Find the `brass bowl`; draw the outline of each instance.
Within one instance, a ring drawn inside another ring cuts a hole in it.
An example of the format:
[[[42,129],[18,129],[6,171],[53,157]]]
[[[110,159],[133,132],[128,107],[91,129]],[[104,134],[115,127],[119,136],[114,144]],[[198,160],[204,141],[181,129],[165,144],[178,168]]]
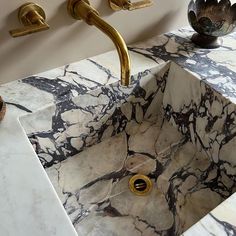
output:
[[[5,115],[6,111],[6,105],[4,101],[2,99],[0,95],[0,121],[2,121]]]
[[[228,0],[222,0],[218,2],[217,0],[191,0],[188,7],[188,18],[189,22],[192,27],[197,33],[193,35],[192,40],[194,43],[204,48],[216,48],[222,45],[223,39],[218,37],[226,35],[232,32],[236,26],[236,4],[231,5],[231,2]]]

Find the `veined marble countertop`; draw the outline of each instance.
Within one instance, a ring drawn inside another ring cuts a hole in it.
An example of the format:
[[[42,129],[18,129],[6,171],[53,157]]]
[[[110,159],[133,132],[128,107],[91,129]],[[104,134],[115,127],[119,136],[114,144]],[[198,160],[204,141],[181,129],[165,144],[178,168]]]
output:
[[[1,199],[0,204],[1,210],[0,235],[8,236],[55,235],[69,236],[77,234],[46,174],[25,133],[20,122],[19,117],[36,112],[44,108],[86,93],[97,88],[117,81],[119,77],[119,61],[115,51],[85,60],[32,76],[0,86],[0,94],[7,103],[7,110],[6,117],[0,125],[0,137],[1,141],[0,150],[0,169]],[[198,49],[189,41],[192,31],[188,29],[181,29],[170,33],[155,37],[143,43],[139,43],[129,48],[132,62],[132,74],[155,67],[159,64],[166,64],[170,62],[177,65],[203,82],[228,99],[228,103],[236,103],[236,33],[232,34],[224,38],[224,46],[214,50]],[[197,235],[196,232],[201,232],[200,235],[236,235],[235,208],[235,194],[228,199],[186,232],[185,235]],[[218,156],[211,152],[214,148],[205,146],[206,150],[215,162],[219,161]],[[235,138],[236,133],[233,125],[227,137]],[[229,123],[236,118],[233,110],[229,117]],[[209,122],[209,126],[214,124],[214,117]],[[198,140],[204,146],[204,140]],[[216,115],[219,108],[215,108]],[[234,170],[231,175],[235,176]],[[191,137],[193,143],[196,143]]]
[[[236,194],[233,194],[233,195],[222,203],[210,213],[203,218],[197,223],[184,233],[183,236],[192,236],[207,235],[228,236],[228,235],[232,236],[236,235]]]

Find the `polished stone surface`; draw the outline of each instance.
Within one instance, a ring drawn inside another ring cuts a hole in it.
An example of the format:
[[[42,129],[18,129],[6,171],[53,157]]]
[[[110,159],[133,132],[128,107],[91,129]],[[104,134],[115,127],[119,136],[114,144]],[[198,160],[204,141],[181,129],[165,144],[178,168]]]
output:
[[[129,47],[133,64],[132,71],[132,85],[128,88],[123,88],[116,82],[119,77],[119,61],[116,54],[111,52],[86,60],[0,86],[0,92],[7,104],[8,112],[0,126],[1,144],[0,150],[1,162],[0,180],[2,192],[0,202],[1,212],[0,234],[7,235],[59,235],[72,235],[76,234],[39,161],[40,160],[48,175],[76,229],[78,234],[86,235],[118,235],[125,231],[129,235],[178,235],[208,213],[223,200],[227,200],[185,233],[191,235],[195,228],[202,228],[202,235],[234,235],[235,226],[233,205],[236,179],[234,151],[236,139],[235,119],[236,83],[235,33],[225,37],[224,47],[214,50],[205,50],[197,48],[190,42],[191,30],[181,29]],[[127,190],[128,177],[135,173],[131,165],[133,159],[138,166],[137,170],[146,173],[153,179],[155,187],[151,195],[141,201]],[[143,207],[131,206],[133,202],[152,209],[146,212]],[[24,132],[25,130],[39,158],[37,158]],[[163,118],[164,123],[155,121],[154,117]],[[110,158],[102,153],[106,149]],[[157,201],[153,200],[154,195],[159,196]],[[99,161],[92,159],[99,155]],[[164,221],[160,213],[166,216]],[[204,199],[211,199],[210,204]],[[159,139],[165,137],[161,144]],[[121,170],[125,170],[123,177]]]
[[[185,137],[166,121],[159,117],[157,121],[145,121],[140,124],[127,125],[125,131],[59,163],[47,169],[47,173],[59,196],[79,235],[152,235],[178,235],[183,232],[222,202],[223,198],[213,190],[205,187],[211,182],[210,176],[217,170],[216,166],[212,167],[212,161],[204,152],[197,151],[193,144],[186,141]],[[153,182],[154,186],[149,196],[136,196],[128,189],[128,182],[132,175],[137,173],[148,175]],[[203,175],[208,175],[208,179],[202,180]],[[208,201],[204,201],[206,197]]]

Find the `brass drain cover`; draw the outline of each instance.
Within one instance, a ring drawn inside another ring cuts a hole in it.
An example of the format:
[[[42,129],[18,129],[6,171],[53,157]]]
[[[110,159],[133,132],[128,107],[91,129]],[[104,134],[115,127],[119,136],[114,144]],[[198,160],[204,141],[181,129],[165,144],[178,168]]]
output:
[[[153,186],[153,184],[150,178],[144,175],[138,174],[130,178],[129,183],[129,187],[131,191],[135,194],[139,196],[144,196],[148,195],[151,191]]]

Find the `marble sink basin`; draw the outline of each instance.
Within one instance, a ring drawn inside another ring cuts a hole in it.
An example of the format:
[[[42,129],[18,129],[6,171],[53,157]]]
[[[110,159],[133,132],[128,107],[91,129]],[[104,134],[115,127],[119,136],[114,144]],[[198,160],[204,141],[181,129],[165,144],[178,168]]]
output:
[[[193,136],[200,134],[190,122],[192,108],[189,104],[201,103],[198,99],[201,95],[201,87],[195,86],[200,82],[196,79],[189,79],[186,74],[182,77],[178,75],[176,66],[170,63],[148,70],[139,73],[132,78],[132,83],[129,88],[121,87],[117,82],[93,90],[69,100],[63,101],[21,118],[20,120],[43,166],[76,230],[79,235],[127,235],[131,236],[142,235],[146,236],[159,235],[180,235],[214,208],[235,191],[235,184],[230,174],[218,165],[209,154],[209,149],[205,150]],[[146,196],[136,196],[128,188],[129,179],[136,173],[147,175],[153,181],[153,188],[150,194]],[[187,91],[181,89],[181,80],[185,85],[197,89],[191,94],[186,95]],[[182,106],[182,118],[175,111],[178,106]],[[181,79],[173,83],[175,76]],[[202,129],[200,135],[207,136]]]

